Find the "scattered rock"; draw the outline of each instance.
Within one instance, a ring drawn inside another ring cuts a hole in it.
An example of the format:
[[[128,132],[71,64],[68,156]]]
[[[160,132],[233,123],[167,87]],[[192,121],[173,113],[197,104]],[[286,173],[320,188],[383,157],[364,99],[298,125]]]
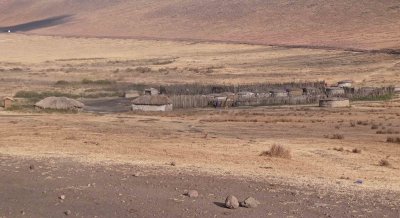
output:
[[[72,211],[68,210],[63,213],[68,216],[69,214],[70,216],[71,212]]]
[[[59,198],[61,200],[65,200],[66,198],[66,196],[64,195],[60,195]]]
[[[134,177],[140,177],[141,175],[142,174],[138,172],[131,175]]]
[[[35,168],[35,166],[33,164],[29,166],[30,171],[31,170],[34,170]]]
[[[190,190],[186,192],[185,195],[191,198],[197,198],[199,196],[198,191],[194,190]]]
[[[363,184],[363,180],[359,179],[358,179],[353,183],[357,184],[361,184],[359,185]]]
[[[233,195],[229,195],[226,199],[225,202],[225,206],[230,209],[237,209],[239,207],[239,203],[238,199],[234,196]]]
[[[242,202],[240,202],[240,206],[248,208],[256,208],[260,203],[260,202],[256,200],[256,199],[252,197],[249,197]]]

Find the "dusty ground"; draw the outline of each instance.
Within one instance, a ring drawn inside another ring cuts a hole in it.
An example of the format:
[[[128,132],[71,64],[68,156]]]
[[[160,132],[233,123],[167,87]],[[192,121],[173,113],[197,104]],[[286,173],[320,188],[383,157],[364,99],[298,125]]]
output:
[[[310,106],[294,108],[287,107],[221,110],[179,111],[163,114],[122,114],[106,115],[84,114],[28,114],[1,112],[0,129],[0,152],[9,155],[48,156],[70,156],[77,157],[83,161],[94,162],[100,161],[146,165],[151,164],[163,165],[172,161],[178,162],[181,167],[192,168],[221,175],[227,173],[234,175],[246,176],[256,179],[283,179],[289,183],[315,183],[341,187],[352,187],[355,180],[360,179],[365,181],[364,188],[400,191],[400,181],[399,173],[400,159],[400,145],[386,142],[387,137],[397,136],[400,129],[398,103],[391,103],[383,107],[382,103],[357,105],[350,109],[326,110]],[[293,153],[292,160],[271,158],[258,155],[274,144],[281,144],[291,149]],[[377,165],[381,159],[386,159],[391,163],[392,167],[384,167]],[[334,134],[341,134],[345,139],[328,139]],[[393,134],[376,134],[380,130],[390,130]],[[351,153],[354,148],[362,149],[362,153]],[[342,152],[333,149],[344,147]],[[371,129],[374,124],[377,129]]]
[[[66,211],[70,212],[70,217],[390,217],[397,218],[400,213],[397,202],[393,201],[397,196],[389,193],[371,192],[366,195],[360,191],[349,192],[345,197],[326,190],[316,190],[314,186],[309,186],[300,188],[268,182],[256,182],[251,180],[234,178],[230,176],[223,176],[215,177],[194,172],[189,173],[181,171],[179,167],[170,166],[145,168],[129,165],[82,165],[70,159],[44,159],[39,161],[32,159],[18,159],[8,156],[0,155],[0,217],[63,217]],[[256,208],[252,209],[240,208],[233,211],[222,207],[225,197],[231,193],[242,200],[252,195],[262,203]],[[199,193],[199,198],[190,198],[183,195],[185,190],[196,189]],[[59,198],[65,196],[64,200]]]

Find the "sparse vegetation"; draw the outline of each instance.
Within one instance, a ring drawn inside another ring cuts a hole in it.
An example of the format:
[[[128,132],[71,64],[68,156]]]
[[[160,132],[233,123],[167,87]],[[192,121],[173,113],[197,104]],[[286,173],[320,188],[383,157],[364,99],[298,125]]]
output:
[[[387,167],[391,166],[390,162],[386,159],[381,159],[383,160],[380,160],[378,164],[380,165],[378,166],[382,166]]]
[[[334,134],[332,135],[327,135],[323,136],[326,138],[333,139],[341,140],[345,138],[344,137],[342,134]]]
[[[389,143],[396,143],[400,144],[400,137],[388,137],[386,141]]]
[[[290,159],[292,158],[292,155],[291,150],[286,148],[282,145],[278,144],[273,144],[269,151],[265,151],[260,155],[263,156],[268,156],[281,158]]]

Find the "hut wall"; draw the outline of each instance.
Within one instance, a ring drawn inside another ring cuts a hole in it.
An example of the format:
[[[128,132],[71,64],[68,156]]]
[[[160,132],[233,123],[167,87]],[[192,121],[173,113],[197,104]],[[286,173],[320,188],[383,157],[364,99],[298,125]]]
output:
[[[346,88],[344,87],[348,88],[351,88],[352,87],[352,83],[348,82],[344,82],[346,83],[338,83],[338,87]]]
[[[290,94],[288,95],[293,97],[296,96],[302,96],[303,94],[303,90],[295,90],[291,91],[287,94]]]
[[[13,100],[8,99],[4,100],[4,108],[7,109],[11,108],[13,103],[12,101]]]
[[[172,104],[166,105],[137,105],[133,104],[132,106],[132,110],[135,111],[153,111],[157,112],[172,111],[173,109],[173,108]]]
[[[350,101],[347,99],[343,99],[339,100],[320,100],[319,105],[321,107],[337,108],[342,107],[349,107],[350,105]]]

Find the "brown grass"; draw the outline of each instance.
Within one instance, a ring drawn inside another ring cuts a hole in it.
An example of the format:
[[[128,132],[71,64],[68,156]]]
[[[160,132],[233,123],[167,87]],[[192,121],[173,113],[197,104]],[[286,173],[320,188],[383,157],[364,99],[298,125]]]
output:
[[[286,148],[282,145],[278,144],[273,144],[269,151],[265,151],[260,155],[263,156],[268,156],[281,158],[290,159],[292,158],[292,154],[290,149]]]

